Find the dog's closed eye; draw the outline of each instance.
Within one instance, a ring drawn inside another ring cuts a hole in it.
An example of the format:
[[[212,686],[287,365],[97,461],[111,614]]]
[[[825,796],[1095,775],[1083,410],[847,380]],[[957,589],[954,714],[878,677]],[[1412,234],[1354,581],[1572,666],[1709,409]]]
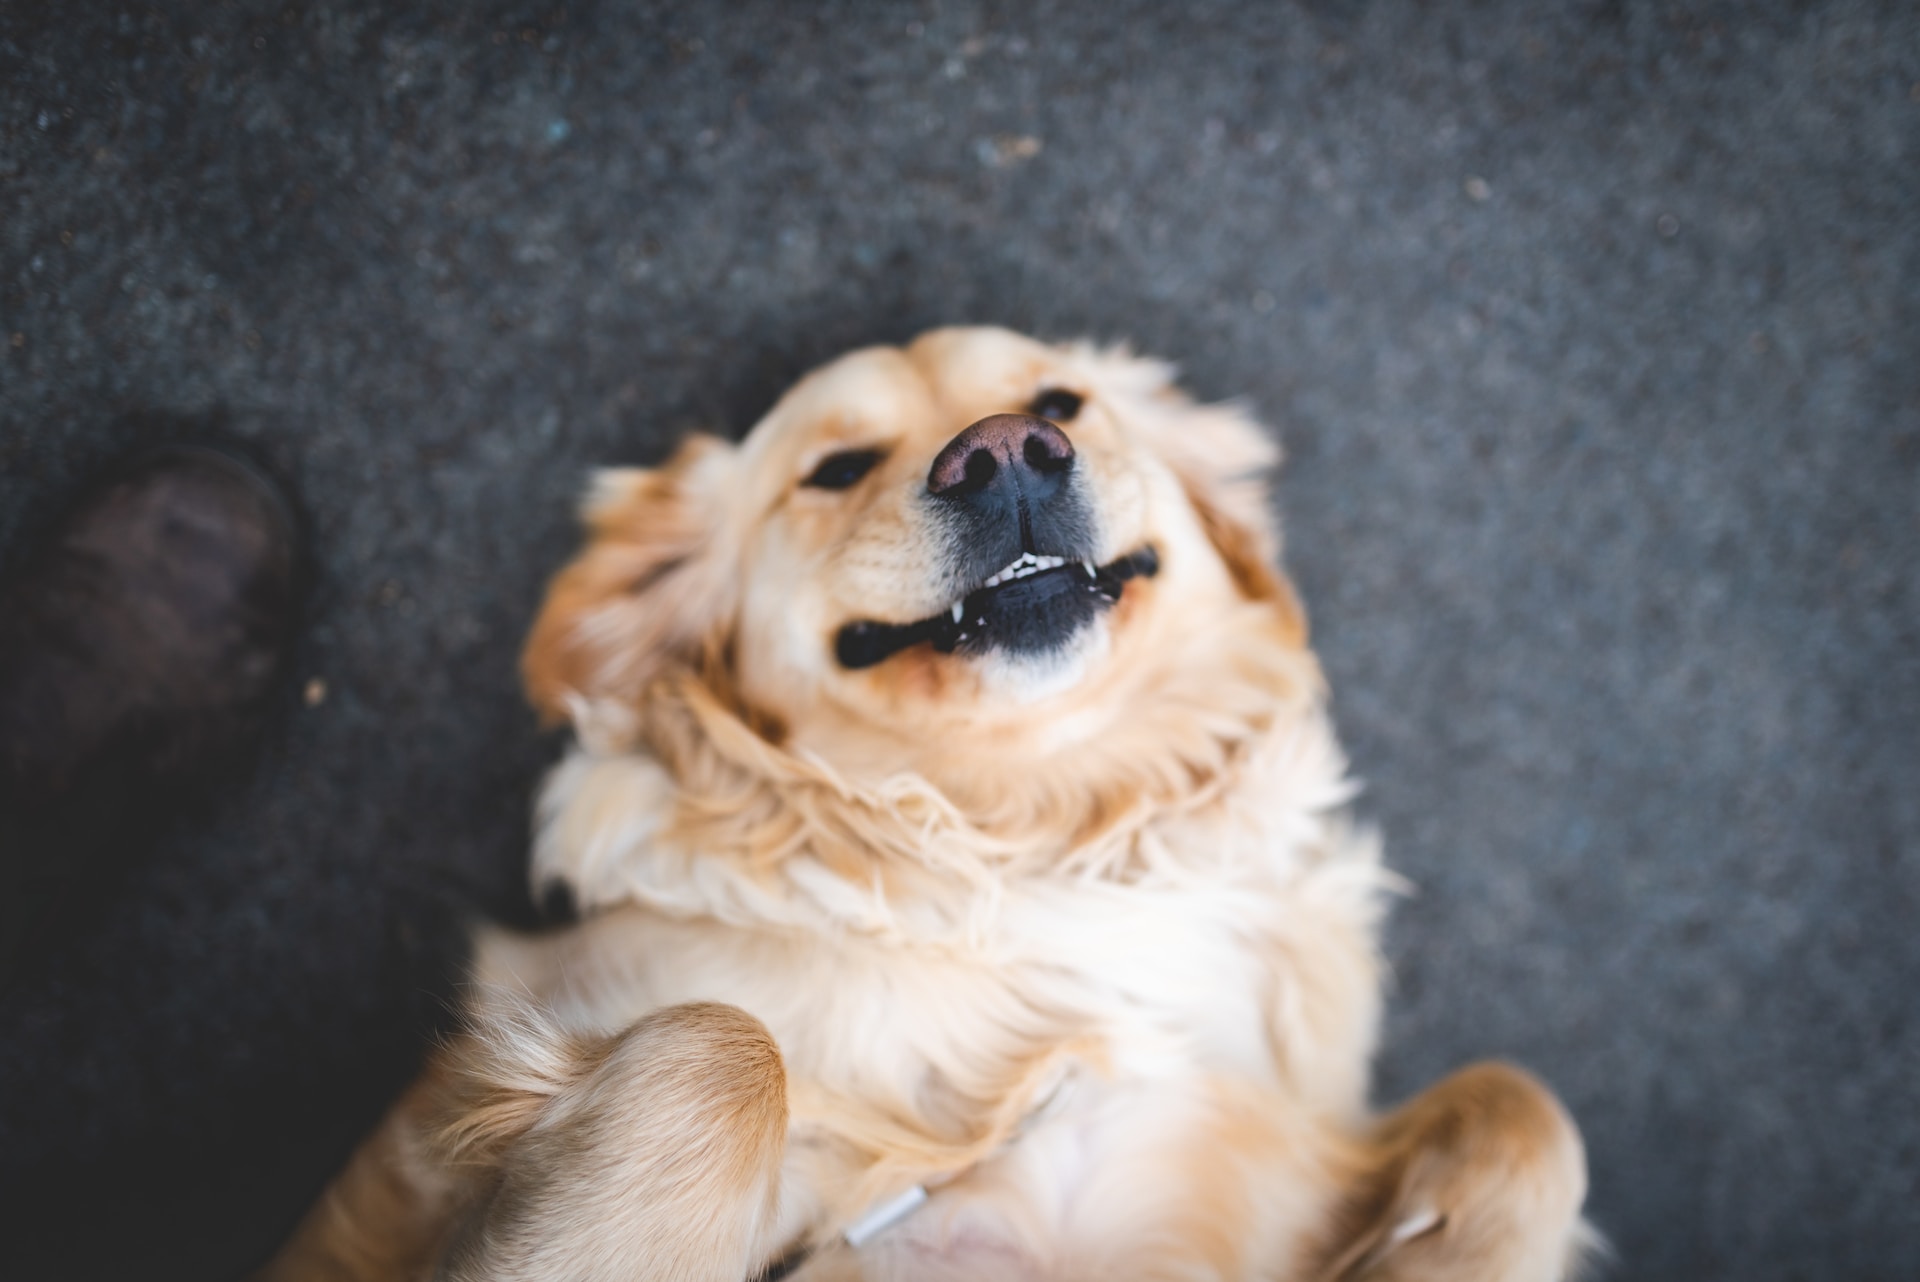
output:
[[[849,488],[858,482],[884,458],[883,451],[867,449],[836,452],[825,457],[802,482],[802,486],[832,490],[841,490]]]
[[[1076,417],[1085,401],[1081,395],[1065,389],[1054,388],[1043,390],[1037,394],[1028,409],[1029,414],[1058,423],[1068,422]]]

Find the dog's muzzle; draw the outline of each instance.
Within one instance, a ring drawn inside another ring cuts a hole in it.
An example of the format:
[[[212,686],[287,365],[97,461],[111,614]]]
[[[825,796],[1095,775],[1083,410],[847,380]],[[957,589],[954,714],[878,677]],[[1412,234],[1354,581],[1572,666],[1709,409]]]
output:
[[[1093,560],[1093,521],[1074,469],[1075,451],[1068,436],[1048,420],[1020,414],[1000,414],[980,420],[954,437],[935,459],[928,474],[926,499],[950,549],[945,578],[953,590],[953,602],[940,613],[908,624],[861,620],[841,626],[835,637],[835,656],[845,668],[869,667],[923,641],[942,653],[1000,650],[1033,655],[1059,649],[1122,595],[1126,581],[1158,572],[1158,555],[1150,545],[1102,565]]]

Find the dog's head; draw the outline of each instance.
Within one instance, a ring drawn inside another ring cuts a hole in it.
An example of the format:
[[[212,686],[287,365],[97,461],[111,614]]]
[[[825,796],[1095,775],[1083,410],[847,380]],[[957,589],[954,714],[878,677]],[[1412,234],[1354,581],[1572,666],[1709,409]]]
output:
[[[938,778],[931,761],[987,752],[1011,768],[1120,730],[1169,664],[1202,661],[1207,633],[1259,616],[1270,640],[1300,648],[1305,632],[1290,590],[1276,572],[1265,481],[1274,448],[1237,408],[1197,406],[1172,387],[1167,367],[1117,351],[1045,345],[996,329],[945,329],[904,347],[859,350],[805,377],[738,446],[695,436],[662,468],[602,472],[585,506],[589,546],[554,582],[526,650],[523,673],[534,705],[551,720],[607,700],[638,707],[657,677],[692,672],[725,689],[760,732],[850,771],[916,769]]]

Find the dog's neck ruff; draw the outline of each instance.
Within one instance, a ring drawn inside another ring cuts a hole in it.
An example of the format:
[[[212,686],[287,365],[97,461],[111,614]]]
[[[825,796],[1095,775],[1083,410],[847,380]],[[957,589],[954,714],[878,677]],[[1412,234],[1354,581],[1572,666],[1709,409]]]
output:
[[[1309,653],[1272,643],[1256,605],[1238,623],[1252,644],[1202,643],[1156,679],[1124,736],[1107,736],[1076,751],[1057,780],[1022,780],[1024,809],[997,814],[966,813],[932,782],[912,772],[853,780],[816,756],[789,751],[761,734],[709,684],[687,669],[662,677],[635,702],[582,704],[574,710],[580,745],[549,777],[541,802],[534,863],[536,885],[564,879],[584,909],[638,902],[670,915],[979,946],[1011,886],[1057,879],[1121,891],[1219,875],[1237,865],[1267,868],[1315,844],[1326,817],[1353,793],[1322,702],[1318,670]]]

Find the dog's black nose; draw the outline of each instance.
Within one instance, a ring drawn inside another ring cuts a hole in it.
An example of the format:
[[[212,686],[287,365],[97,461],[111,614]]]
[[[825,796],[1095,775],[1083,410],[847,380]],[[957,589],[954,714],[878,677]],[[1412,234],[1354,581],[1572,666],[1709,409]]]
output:
[[[1053,422],[1028,414],[1008,413],[982,418],[949,441],[930,465],[926,502],[935,510],[938,526],[951,541],[949,567],[956,596],[972,593],[1025,553],[1077,562],[1094,557],[1097,548],[1087,488],[1075,474],[1075,447]]]
[[[1021,503],[1041,504],[1061,488],[1075,460],[1071,441],[1058,427],[1044,419],[1024,414],[997,414],[978,421],[953,438],[934,460],[928,476],[928,492],[938,497],[984,507]]]

